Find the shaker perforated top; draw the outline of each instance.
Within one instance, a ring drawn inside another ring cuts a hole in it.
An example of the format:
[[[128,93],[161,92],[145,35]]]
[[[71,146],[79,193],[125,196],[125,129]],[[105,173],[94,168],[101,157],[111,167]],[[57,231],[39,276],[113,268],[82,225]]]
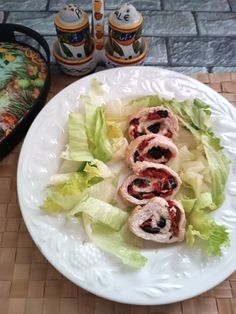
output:
[[[70,30],[82,27],[88,23],[88,18],[87,14],[76,5],[74,4],[66,4],[55,16],[54,21],[58,28],[59,27],[60,27],[64,29],[70,29]]]
[[[136,26],[141,24],[142,22],[142,16],[136,9],[132,4],[123,4],[120,8],[116,10],[112,13],[110,14],[109,21],[111,24],[120,28],[131,28],[136,27]]]

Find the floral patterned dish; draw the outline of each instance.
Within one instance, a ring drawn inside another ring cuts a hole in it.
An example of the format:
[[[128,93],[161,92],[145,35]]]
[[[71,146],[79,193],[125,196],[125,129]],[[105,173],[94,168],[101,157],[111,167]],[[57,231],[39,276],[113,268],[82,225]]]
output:
[[[8,23],[0,24],[0,159],[7,155],[12,149],[22,138],[25,134],[33,120],[45,103],[49,89],[50,83],[50,49],[45,39],[37,32],[29,28],[22,25]],[[38,45],[36,49],[25,43],[30,42],[33,46]]]
[[[8,136],[21,121],[28,112],[33,106],[36,100],[39,96],[46,79],[48,70],[44,60],[40,55],[31,48],[15,43],[0,43],[0,142]]]

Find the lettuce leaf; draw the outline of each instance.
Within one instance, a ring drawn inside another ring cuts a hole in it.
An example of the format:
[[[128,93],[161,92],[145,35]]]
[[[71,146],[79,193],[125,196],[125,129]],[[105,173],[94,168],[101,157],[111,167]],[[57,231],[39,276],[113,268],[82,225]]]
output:
[[[210,130],[211,122],[210,118],[211,114],[210,107],[199,99],[194,99],[193,101],[189,100],[186,100],[182,102],[178,102],[177,100],[173,100],[168,102],[167,106],[174,114],[178,115],[178,118],[182,125],[186,127],[196,138],[200,140],[202,133],[206,133]]]
[[[70,179],[63,183],[49,186],[47,190],[48,195],[41,207],[41,209],[47,212],[53,213],[59,210],[68,210],[68,207],[74,206],[78,202],[77,197],[90,185],[89,180],[91,180],[91,176],[84,173],[73,173],[70,178]]]
[[[207,136],[202,134],[202,141],[206,156],[208,161],[211,177],[211,187],[212,199],[218,208],[223,203],[225,196],[224,192],[224,188],[226,183],[229,172],[229,161],[227,157],[222,153],[220,145],[216,138]]]
[[[120,124],[120,122],[126,122],[126,127],[128,123],[127,120],[127,116],[125,110],[126,106],[124,106],[124,101],[118,98],[119,99],[114,99],[110,101],[109,100],[109,105],[106,106],[105,109],[104,113],[106,118],[106,121],[113,121]]]
[[[82,114],[73,112],[69,114],[68,123],[68,145],[66,151],[62,153],[62,158],[71,160],[76,161],[91,161],[94,159],[89,149],[88,143],[88,139],[85,127],[85,123],[84,118]]]
[[[80,96],[84,104],[85,108],[85,124],[89,142],[89,146],[94,157],[103,161],[109,161],[112,157],[112,147],[108,139],[107,134],[107,130],[103,107],[96,104],[96,100],[91,99],[91,97],[87,95]]]
[[[103,224],[97,223],[89,216],[87,214],[83,214],[83,221],[85,229],[90,239],[100,248],[106,252],[115,256],[120,259],[124,264],[135,268],[139,268],[144,266],[147,260],[147,258],[140,254],[139,249],[134,246],[130,244],[126,243],[120,231],[116,231]]]
[[[195,241],[195,237],[197,237],[205,241],[206,241],[208,253],[211,256],[217,256],[222,255],[222,247],[225,247],[229,245],[229,236],[227,231],[225,227],[221,225],[215,223],[213,219],[209,214],[202,210],[192,210],[188,218],[188,226],[186,234],[186,241],[188,245],[192,246]]]
[[[114,179],[114,177],[110,177],[98,183],[93,185],[85,190],[85,193],[89,196],[93,196],[93,197],[105,202],[110,203],[111,203],[116,194],[117,188],[113,183]],[[101,191],[105,191],[105,193],[101,193]]]
[[[104,95],[103,84],[97,80],[92,80],[91,84],[86,94],[82,95],[80,98],[84,105],[85,109],[85,125],[89,143],[89,146],[94,158],[99,159],[103,161],[109,161],[112,157],[112,147],[108,139],[107,134],[107,130],[106,123],[104,115]]]
[[[108,120],[108,122],[106,119],[107,123],[107,135],[109,139],[120,138],[122,138],[124,136],[122,131],[117,122]]]
[[[117,122],[108,120],[107,123],[107,136],[112,146],[113,153],[112,157],[112,161],[117,161],[123,159],[125,155],[127,147],[128,147],[128,142],[126,138],[124,136],[123,132],[121,128],[118,124]]]
[[[225,247],[229,246],[230,242],[228,233],[225,227],[224,226],[212,223],[211,231],[210,235],[208,239],[208,251],[209,255],[214,256],[218,256],[222,255],[222,254],[221,250],[222,246]]]
[[[77,203],[80,202],[84,195],[82,192],[77,194],[70,194],[62,195],[61,193],[57,192],[50,191],[49,190],[48,195],[41,206],[42,210],[48,213],[55,214],[65,211],[68,211],[75,207]]]
[[[88,138],[89,146],[91,152],[95,159],[99,159],[106,162],[110,160],[114,157],[115,160],[121,159],[124,154],[124,147],[127,147],[128,143],[118,122],[105,117],[105,110],[107,111],[111,106],[105,106],[104,97],[104,92],[102,83],[96,80],[93,80],[86,94],[82,95],[80,98],[84,105],[85,111],[85,125]]]
[[[76,161],[65,159],[63,159],[59,169],[58,172],[60,174],[70,173],[77,172],[79,169],[81,165],[81,162],[80,161]]]
[[[206,209],[209,210],[215,210],[217,207],[215,203],[213,201],[211,193],[207,192],[203,193],[201,193],[196,200],[195,204],[194,205],[194,210]]]
[[[216,209],[216,204],[213,202],[211,193],[207,192],[206,192],[199,194],[197,198],[190,198],[185,195],[181,195],[181,197],[180,198],[185,210],[186,214],[188,214],[193,210],[199,210],[203,209],[208,211],[211,210],[211,211]]]
[[[102,87],[102,83],[96,80],[92,80],[91,85],[87,94],[80,96],[85,105],[85,115],[78,113],[70,113],[68,120],[68,144],[66,150],[62,154],[62,158],[75,161],[91,161],[95,158],[106,162],[112,158],[112,146],[107,137],[106,121],[105,121],[103,109],[103,100],[104,92]]]
[[[111,173],[110,169],[101,161],[97,160],[92,161],[94,162],[89,162],[85,163],[82,171],[73,173],[65,174],[61,174],[53,175],[51,179],[51,185],[47,189],[47,196],[44,202],[41,207],[42,210],[52,213],[56,213],[63,210],[71,210],[78,202],[81,198],[82,193],[86,190],[99,182],[104,179],[110,177]],[[89,194],[89,191],[86,193]]]
[[[83,201],[90,196],[94,196],[93,197],[105,202],[111,203],[114,198],[116,194],[116,187],[112,184],[113,180],[113,177],[110,177],[104,180],[97,183],[95,181],[97,180],[89,180],[90,184],[93,183],[92,185],[83,190],[83,192],[75,194],[62,195],[61,193],[55,192],[49,189],[48,194],[49,194],[40,208],[50,213],[57,213],[63,211],[68,211],[73,209],[78,203]],[[106,191],[106,193],[101,193],[101,191]],[[70,212],[68,214],[70,217]]]
[[[122,210],[117,207],[113,206],[108,203],[93,197],[88,197],[88,198],[81,202],[74,208],[73,207],[72,211],[67,215],[71,217],[73,216],[77,216],[78,214],[85,213],[98,222],[102,223],[117,231],[121,229],[121,228],[127,220],[128,218],[128,214]]]
[[[89,174],[93,177],[109,178],[111,175],[112,174],[110,169],[105,163],[100,160],[95,159],[91,162],[87,162],[84,168],[83,167],[83,171]]]
[[[229,236],[227,231],[225,227],[214,222],[213,218],[209,214],[206,210],[213,210],[216,208],[216,204],[213,202],[211,193],[207,192],[206,193],[202,193],[195,199],[188,199],[186,204],[182,199],[184,208],[186,208],[187,219],[188,225],[186,233],[186,239],[187,245],[191,246],[195,243],[195,238],[197,237],[205,241],[207,248],[208,254],[212,256],[218,256],[222,254],[222,247],[225,247],[229,245]]]
[[[89,141],[92,146],[96,146],[96,141],[94,141],[95,132],[96,126],[96,111],[99,107],[103,108],[105,104],[104,101],[105,92],[104,87],[102,82],[96,79],[92,79],[90,84],[85,94],[81,95],[80,99],[84,105],[85,113],[85,125]]]
[[[96,98],[97,103],[98,101],[102,102],[104,101],[104,97],[106,93],[103,82],[95,78],[94,77],[91,81],[90,85],[87,91],[88,95],[92,98]]]
[[[109,161],[112,157],[113,151],[112,146],[107,136],[107,131],[103,108],[99,106],[96,110],[96,115],[95,113],[96,118],[95,127],[92,141],[93,139],[94,146],[92,150],[94,157],[103,161]]]
[[[72,178],[73,174],[73,172],[71,173],[65,173],[59,174],[55,174],[50,177],[50,182],[49,180],[50,185],[56,185],[63,184],[70,180]]]

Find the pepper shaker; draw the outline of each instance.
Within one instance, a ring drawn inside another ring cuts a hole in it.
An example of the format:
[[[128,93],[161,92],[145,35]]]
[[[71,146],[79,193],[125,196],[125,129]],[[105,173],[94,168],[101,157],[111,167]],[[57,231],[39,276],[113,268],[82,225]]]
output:
[[[76,59],[81,60],[87,57],[92,54],[93,48],[93,41],[90,33],[88,15],[75,4],[67,4],[55,15],[54,22],[57,33],[61,54],[64,57],[68,59]]]

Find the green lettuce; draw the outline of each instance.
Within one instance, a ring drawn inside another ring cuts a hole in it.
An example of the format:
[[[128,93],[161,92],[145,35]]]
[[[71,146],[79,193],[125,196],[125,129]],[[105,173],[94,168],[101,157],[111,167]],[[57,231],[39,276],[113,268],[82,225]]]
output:
[[[199,210],[203,209],[208,211],[211,210],[211,211],[216,209],[217,205],[213,202],[211,193],[207,192],[197,195],[199,196],[195,198],[190,198],[184,195],[181,196],[181,201],[184,207],[186,214],[188,214],[193,210]]]
[[[83,216],[83,221],[85,229],[90,239],[100,248],[106,252],[115,256],[121,260],[124,264],[135,268],[139,268],[144,266],[147,260],[147,258],[140,254],[139,249],[132,245],[127,243],[123,237],[121,231],[117,231],[103,224],[98,223],[91,218],[91,217],[84,213]]]
[[[70,178],[70,179],[63,183],[49,186],[47,189],[47,196],[44,202],[41,207],[42,210],[52,213],[57,212],[63,210],[68,210],[72,206],[73,208],[77,202],[77,198],[89,185],[90,176],[83,173],[73,173]]]
[[[78,113],[70,113],[68,120],[68,144],[65,151],[62,154],[62,158],[69,160],[82,162],[83,161],[91,161],[94,159],[99,159],[103,161],[111,160],[113,151],[112,146],[107,136],[107,130],[103,107],[104,105],[103,100],[102,102],[104,92],[103,91],[101,82],[93,80],[87,94],[81,96],[81,100],[84,102],[85,108],[85,115]]]
[[[76,161],[92,161],[94,158],[90,151],[88,143],[88,139],[86,131],[84,117],[82,114],[78,113],[71,113],[69,114],[68,123],[68,145],[66,151],[62,153],[62,158],[71,160]]]
[[[214,210],[218,207],[217,206],[214,202],[212,198],[212,194],[208,192],[204,192],[206,193],[201,193],[197,198],[193,208],[195,210],[205,209],[210,210]]]
[[[211,256],[218,256],[222,254],[221,250],[222,246],[229,246],[229,240],[228,233],[225,227],[221,225],[215,223],[212,217],[207,213],[203,210],[196,209],[191,211],[191,213],[188,217],[188,227],[186,233],[186,241],[188,245],[192,246],[195,241],[195,237],[197,237],[205,241],[206,241],[208,253]]]
[[[113,149],[112,151],[112,146],[107,136],[107,130],[103,107],[96,104],[96,100],[91,99],[91,97],[87,95],[84,95],[80,97],[84,104],[85,108],[85,124],[89,142],[89,146],[94,157],[103,161],[109,161],[112,157]]]
[[[89,188],[103,180],[111,175],[111,171],[103,162],[98,160],[94,160],[93,162],[89,162],[85,163],[82,170],[78,172],[66,174],[61,174],[53,175],[51,181],[51,185],[47,189],[47,196],[43,203],[41,207],[42,210],[52,213],[56,213],[65,210],[71,210],[78,202],[81,198],[82,193]]]
[[[206,156],[208,161],[211,177],[211,187],[212,199],[218,208],[223,203],[225,196],[224,192],[224,188],[226,183],[229,172],[229,161],[226,156],[222,153],[220,145],[218,139],[210,136],[202,135],[202,141]]]
[[[109,139],[120,138],[122,138],[124,136],[122,131],[120,127],[117,122],[108,120],[106,118],[107,124],[107,135]]]
[[[113,185],[113,182],[114,178],[112,177],[110,177],[98,183],[91,186],[85,190],[86,195],[89,196],[93,196],[93,197],[105,202],[110,203],[111,203],[113,199],[116,194],[117,187]],[[105,193],[101,193],[101,191],[105,191]]]
[[[117,161],[123,159],[125,155],[127,147],[128,147],[128,142],[124,135],[123,131],[119,124],[115,121],[110,120],[106,120],[107,122],[107,136],[112,146],[113,153],[112,157],[112,161]]]
[[[95,159],[91,162],[87,162],[82,170],[93,177],[100,177],[105,179],[111,176],[111,171],[109,167],[103,162],[100,160]]]
[[[92,140],[93,142],[93,146],[92,150],[94,157],[99,159],[103,161],[109,161],[112,157],[113,151],[112,146],[107,136],[107,132],[106,123],[104,115],[104,111],[102,107],[98,107],[96,110],[95,116],[96,118],[94,128],[95,126]]]
[[[103,161],[108,161],[112,159],[112,158],[116,160],[123,158],[125,148],[127,147],[128,143],[123,133],[121,125],[124,124],[117,121],[112,120],[108,117],[105,116],[105,112],[109,111],[110,105],[105,107],[104,98],[104,91],[101,82],[93,80],[91,85],[87,93],[81,96],[81,101],[83,102],[85,110],[85,125],[89,143],[89,147],[91,152],[94,157]]]
[[[68,215],[69,217],[80,215],[81,213],[85,213],[98,222],[102,223],[117,231],[121,229],[121,228],[127,220],[128,218],[128,214],[122,210],[117,207],[113,206],[108,203],[93,197],[88,197],[88,198],[84,200],[78,204],[71,211]]]
[[[62,161],[60,167],[58,171],[59,174],[71,173],[76,172],[78,171],[81,165],[81,162],[79,161],[75,161],[66,159],[62,159]],[[65,153],[64,151],[63,154],[67,155],[66,151]],[[68,153],[68,149],[67,147],[67,151]],[[66,156],[65,158],[67,158]]]

